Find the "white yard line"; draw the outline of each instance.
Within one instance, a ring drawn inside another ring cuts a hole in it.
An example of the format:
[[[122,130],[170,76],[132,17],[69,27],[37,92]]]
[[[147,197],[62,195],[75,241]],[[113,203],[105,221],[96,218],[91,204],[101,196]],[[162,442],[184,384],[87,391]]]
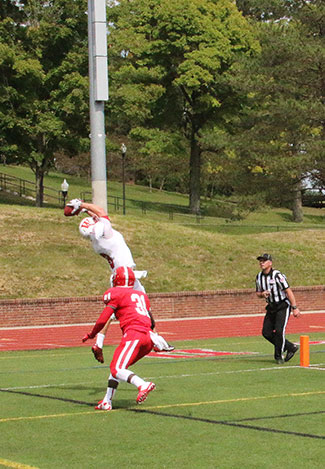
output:
[[[252,373],[274,371],[281,371],[297,369],[309,370],[318,370],[325,371],[324,364],[320,363],[321,364],[315,364],[308,367],[300,367],[299,365],[291,366],[284,366],[286,367],[279,366],[265,367],[254,369],[235,370],[223,371],[219,371],[203,373],[196,373],[175,375],[155,376],[147,376],[143,379],[157,380],[164,379],[181,379],[190,377],[201,376],[221,375],[226,374],[233,374]],[[59,383],[26,386],[14,387],[0,388],[0,391],[4,391],[34,389],[38,389],[56,387],[74,386],[90,384],[90,381],[85,382]]]

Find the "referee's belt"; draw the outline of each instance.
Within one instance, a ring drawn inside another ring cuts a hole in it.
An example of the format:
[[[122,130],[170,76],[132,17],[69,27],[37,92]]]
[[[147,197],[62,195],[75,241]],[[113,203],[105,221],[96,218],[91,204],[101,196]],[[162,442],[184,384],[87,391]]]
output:
[[[278,302],[268,302],[267,305],[268,306],[275,308],[283,304],[284,303],[285,303],[289,304],[287,300],[288,299],[283,299],[285,300],[282,300]]]

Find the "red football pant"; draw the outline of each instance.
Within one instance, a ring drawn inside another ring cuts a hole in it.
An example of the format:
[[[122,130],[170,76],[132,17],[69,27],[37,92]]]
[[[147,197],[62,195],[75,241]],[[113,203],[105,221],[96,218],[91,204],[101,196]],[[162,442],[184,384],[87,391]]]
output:
[[[125,372],[127,368],[138,361],[152,350],[153,344],[150,337],[149,331],[143,333],[137,331],[129,330],[124,335],[119,345],[115,351],[110,365],[111,375],[115,378],[126,382],[131,372]]]

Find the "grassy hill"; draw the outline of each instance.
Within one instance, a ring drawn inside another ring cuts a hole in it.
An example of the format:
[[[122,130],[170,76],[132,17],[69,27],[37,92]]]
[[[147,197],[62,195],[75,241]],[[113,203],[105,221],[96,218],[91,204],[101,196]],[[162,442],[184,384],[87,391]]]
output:
[[[133,199],[141,201],[148,201],[160,203],[188,206],[188,195],[165,191],[161,191],[153,188],[151,192],[148,187],[131,184],[127,184],[126,195],[127,199]],[[91,193],[91,181],[86,178],[80,178],[76,176],[72,176],[52,171],[44,178],[44,185],[56,190],[61,191],[61,184],[65,178],[69,184],[69,198],[79,198],[81,193],[87,191]],[[17,177],[26,180],[34,182],[36,178],[30,168],[21,166],[5,166],[0,164],[0,172],[8,175]],[[112,181],[108,180],[108,195],[113,196],[122,197],[122,184],[116,181]]]
[[[143,282],[148,292],[155,292],[253,288],[255,276],[258,270],[257,255],[263,252],[271,252],[275,258],[274,265],[286,273],[292,286],[324,284],[324,259],[325,223],[321,209],[305,209],[304,223],[298,225],[291,222],[290,211],[281,209],[253,213],[243,222],[229,223],[220,219],[204,219],[199,224],[187,218],[170,220],[166,214],[152,213],[143,214],[139,211],[124,216],[119,213],[111,213],[113,226],[123,234],[132,251],[138,269],[148,270],[148,278]],[[19,204],[9,195],[0,192],[0,241],[1,251],[0,298],[29,298],[83,296],[102,294],[108,286],[110,271],[106,261],[93,252],[90,243],[80,237],[78,231],[79,217],[65,218],[60,208],[40,208]],[[146,195],[150,195],[148,188],[140,188]],[[58,181],[62,182],[62,175],[56,175]],[[73,196],[80,195],[72,191],[69,195]],[[80,188],[86,188],[79,179]],[[168,194],[170,201],[174,200],[172,194]]]

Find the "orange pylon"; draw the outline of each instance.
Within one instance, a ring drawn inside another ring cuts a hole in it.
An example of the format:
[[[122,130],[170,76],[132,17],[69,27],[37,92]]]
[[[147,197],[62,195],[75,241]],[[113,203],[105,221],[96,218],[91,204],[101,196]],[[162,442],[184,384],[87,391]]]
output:
[[[310,361],[309,342],[309,336],[300,336],[300,366],[303,367],[309,367]]]

